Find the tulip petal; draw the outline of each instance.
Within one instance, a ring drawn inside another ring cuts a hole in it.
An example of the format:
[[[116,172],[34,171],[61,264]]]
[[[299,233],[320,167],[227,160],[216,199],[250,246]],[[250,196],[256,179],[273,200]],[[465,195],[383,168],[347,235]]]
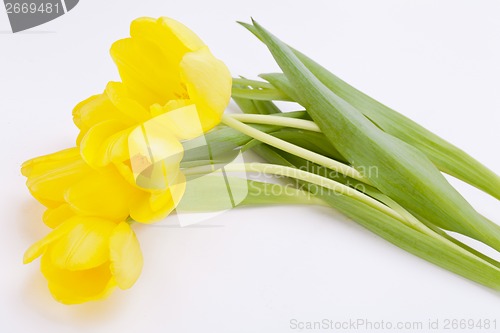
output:
[[[42,218],[44,223],[51,228],[55,228],[61,224],[68,219],[76,214],[68,203],[64,203],[59,206],[54,208],[50,208],[45,211]]]
[[[118,120],[125,122],[126,120],[116,107],[113,104],[106,94],[98,94],[100,95],[95,95],[77,104],[73,110],[73,120],[75,124],[80,130],[77,140],[78,145],[89,129],[102,122],[109,120]]]
[[[131,36],[134,38],[140,38],[145,39],[157,44],[162,49],[165,54],[173,53],[177,53],[177,57],[178,63],[184,53],[194,51],[206,46],[197,35],[183,24],[173,19],[166,17],[160,17],[159,19],[155,19],[147,17],[143,17],[133,21],[131,25]]]
[[[130,217],[136,222],[147,224],[158,222],[166,217],[175,209],[175,205],[170,195],[169,191],[162,191],[161,195],[155,194],[155,206],[161,209],[153,210],[151,202],[152,194],[147,192],[138,192],[130,206]]]
[[[114,159],[127,158],[122,154],[126,153],[126,147],[125,147],[128,130],[126,124],[120,121],[113,120],[109,120],[100,123],[92,127],[83,138],[80,145],[82,158],[91,166],[96,168],[105,166],[112,162]]]
[[[90,217],[75,216],[66,221],[72,223],[73,227],[62,237],[52,243],[50,253],[51,261],[58,269],[77,270],[83,270],[93,268],[101,265],[109,259],[108,249],[110,236],[117,223],[105,219]]]
[[[118,109],[121,115],[119,119],[123,120],[124,119],[128,121],[126,123],[131,125],[140,122],[142,122],[150,118],[150,115],[147,109],[146,109],[140,104],[129,96],[125,86],[120,82],[114,82],[110,81],[107,85],[105,93],[107,95],[114,107]]]
[[[164,104],[169,100],[187,97],[180,80],[179,64],[185,53],[197,50],[205,46],[203,42],[192,31],[182,24],[172,19],[164,17],[155,19],[145,17],[134,20],[131,25],[130,33],[132,38],[123,39],[116,42],[112,45],[111,54],[118,68],[123,82],[130,92],[132,97],[138,100],[142,105],[147,107],[155,103]]]
[[[110,294],[114,287],[115,283],[110,270],[108,262],[94,268],[86,270],[71,271],[57,268],[50,260],[51,255],[43,255],[41,262],[41,271],[48,281],[48,286],[51,293],[55,299],[64,304],[77,304],[94,300],[100,300],[105,298]]]
[[[179,165],[183,155],[183,147],[177,138],[170,133],[165,131],[164,124],[159,117],[155,117],[132,130],[128,139],[128,143],[131,169],[134,175],[137,185],[145,189],[154,190],[163,190],[168,188],[169,184],[174,182],[179,170]]]
[[[23,262],[25,264],[32,262],[35,259],[46,252],[48,246],[52,243],[68,233],[78,222],[74,220],[70,221],[63,223],[52,231],[50,233],[40,240],[31,245],[26,251],[24,255]]]
[[[150,201],[151,208],[155,211],[166,211],[170,208],[166,208],[166,202],[172,203],[174,209],[182,198],[184,194],[186,187],[186,179],[184,174],[180,170],[173,182],[172,181],[169,185],[168,191],[164,191],[154,192],[151,194]],[[171,211],[169,209],[167,216]]]
[[[35,158],[24,163],[21,172],[28,178],[26,184],[33,196],[44,205],[51,208],[57,207],[64,202],[64,194],[68,187],[84,178],[90,174],[93,170],[81,159],[78,148],[71,148],[48,155]]]
[[[132,38],[127,38],[114,42],[111,48],[111,55],[118,68],[123,83],[127,88],[131,97],[141,103],[144,107],[148,107],[154,103],[165,104],[168,100],[179,98],[177,96],[182,93],[182,89],[180,81],[178,65],[173,63],[172,60],[165,56],[158,46],[144,39]]]
[[[57,152],[41,156],[28,160],[22,164],[21,173],[26,177],[34,177],[38,176],[58,167],[63,166],[67,163],[76,160],[80,160],[80,156],[78,148],[74,147],[74,148],[65,149]]]
[[[141,40],[146,41],[156,46],[160,51],[164,58],[177,73],[179,71],[178,66],[183,57],[186,53],[196,51],[206,46],[197,35],[183,24],[173,19],[166,17],[155,19],[147,17],[135,19],[131,24],[130,34],[133,40]]]
[[[231,92],[232,79],[229,71],[223,62],[215,58],[206,47],[193,52],[188,53],[184,56],[180,64],[182,80],[186,86],[190,99],[196,104],[201,124],[205,132],[211,129],[219,123],[222,115],[230,100]]]
[[[167,102],[164,106],[162,106],[158,104],[154,104],[150,107],[150,111],[152,118],[163,114],[167,112],[187,106],[193,104],[193,102],[188,99],[174,99],[176,100],[171,100]]]
[[[85,128],[89,128],[96,124],[105,120],[114,119],[115,113],[112,111],[116,111],[113,106],[108,97],[104,94],[97,94],[99,95],[94,95],[78,103],[74,108],[72,112],[74,124],[80,129]]]
[[[139,277],[141,273],[143,265],[143,258],[139,243],[134,232],[126,222],[122,222],[117,226],[116,226],[110,238],[110,259],[111,263],[110,268],[118,286],[122,289],[127,289],[133,286],[133,285]]]
[[[198,114],[196,106],[192,104],[174,109],[172,107],[183,104],[186,102],[182,100],[180,101],[172,101],[163,107],[157,104],[151,107],[151,113],[158,114],[159,115],[150,120],[155,122],[157,126],[163,128],[163,131],[172,134],[179,140],[187,140],[192,139],[201,135],[204,133]]]
[[[163,219],[169,215],[175,208],[180,201],[185,191],[186,185],[184,174],[179,173],[174,183],[170,184],[168,190],[161,191],[147,192],[144,191],[136,193],[133,200],[131,200],[130,209],[130,217],[134,220],[141,223],[153,223]]]
[[[71,186],[66,192],[65,199],[78,214],[93,216],[100,216],[115,221],[121,221],[126,219],[129,214],[129,202],[133,189],[119,173],[111,165],[110,167],[99,170]]]

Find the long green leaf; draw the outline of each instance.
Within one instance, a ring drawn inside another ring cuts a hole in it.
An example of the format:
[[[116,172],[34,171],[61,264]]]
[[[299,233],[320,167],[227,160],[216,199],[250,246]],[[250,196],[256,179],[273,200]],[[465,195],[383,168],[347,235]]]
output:
[[[461,249],[417,231],[387,215],[348,196],[329,192],[319,188],[315,185],[304,185],[309,191],[332,207],[352,219],[359,224],[402,249],[453,272],[491,288],[500,290],[500,270],[496,261],[475,251],[446,235],[447,239],[459,246]],[[261,144],[254,147],[254,151],[268,162],[289,166],[296,166],[285,158],[283,153],[265,145]]]
[[[492,171],[466,153],[450,143],[424,128],[410,119],[378,102],[349,85],[307,57],[295,51],[299,58],[309,70],[318,77],[322,83],[347,102],[355,107],[384,131],[416,147],[426,154],[431,161],[442,171],[468,183],[499,199],[500,199],[500,177]],[[259,75],[292,98],[297,95],[283,73],[271,73]]]
[[[298,157],[260,143],[253,145],[252,150],[269,162],[282,165],[295,167],[310,172],[332,179],[354,188],[364,189],[366,194],[378,200],[381,194],[377,190],[348,177],[344,177],[338,174],[333,174],[325,168]],[[493,265],[500,269],[500,263],[450,236],[436,226],[424,221],[432,230],[441,236],[479,258]],[[262,109],[255,113],[270,114],[265,111],[270,107],[264,105],[274,103],[267,101],[261,105]],[[385,233],[378,232],[372,228],[368,228],[380,236],[386,239]],[[470,271],[465,274],[461,274],[473,280],[470,276],[475,272],[469,267]],[[243,113],[254,113],[250,108],[242,107]],[[435,254],[426,254],[438,257],[440,252],[447,249],[442,248]],[[303,147],[315,150],[310,145],[301,145]],[[325,142],[323,134],[320,142]],[[441,266],[444,266],[432,260],[429,260]],[[304,134],[298,135],[294,138],[298,138]],[[420,256],[427,260],[429,259],[425,256]],[[311,141],[315,143],[319,142],[315,140]],[[335,204],[331,206],[335,209]],[[314,135],[319,133],[310,133]],[[464,263],[458,263],[460,266]],[[245,101],[251,102],[250,99]],[[297,182],[293,182],[298,186]],[[412,250],[408,252],[414,253]],[[394,244],[401,247],[396,243]]]
[[[290,98],[277,89],[245,89],[237,88],[233,87],[232,92],[232,96],[237,97],[258,100],[286,100]]]
[[[385,131],[418,148],[428,156],[439,169],[478,188],[500,200],[500,176],[495,173],[462,150],[403,115],[379,102],[353,87],[302,53],[292,48],[294,53],[311,72],[326,86],[341,98],[356,108]],[[260,75],[293,99],[297,100],[295,92],[290,87],[282,73]],[[255,27],[246,23],[238,22],[243,26],[260,38]],[[287,96],[284,100],[291,100]]]
[[[273,159],[272,162],[295,167],[299,169],[314,173],[321,176],[334,180],[363,192],[367,195],[382,202],[386,201],[386,197],[376,189],[351,178],[335,173],[331,173],[327,168],[317,165],[294,155],[279,150],[273,147],[266,147],[266,150],[271,150],[275,151],[275,155],[279,155],[280,159]],[[461,242],[452,237],[437,227],[427,221],[419,219],[436,233],[459,246],[478,257],[491,263],[500,269],[500,263],[493,259],[483,254]],[[261,151],[261,147],[255,146],[257,152]],[[270,159],[268,155],[268,160]]]
[[[327,88],[297,57],[287,45],[259,25],[254,22],[255,27],[261,39],[266,45],[296,91],[300,91],[300,102],[330,141],[337,149],[356,169],[365,174],[377,188],[415,215],[421,216],[439,227],[458,232],[479,240],[500,251],[500,228],[477,213],[468,203],[447,181],[435,166],[420,150],[381,130],[354,107]],[[377,172],[365,172],[376,166]]]
[[[405,116],[377,101],[353,87],[299,51],[291,48],[294,53],[311,72],[327,87],[340,97],[356,108],[385,131],[418,148],[428,156],[436,165],[439,169],[478,188],[500,200],[500,177],[488,168],[462,150],[443,139]],[[266,74],[262,76],[274,81],[274,85],[294,100],[297,100],[295,91],[287,89],[286,82],[275,74]],[[259,38],[261,38],[256,28],[249,24],[238,22]],[[287,96],[284,100],[291,100]]]

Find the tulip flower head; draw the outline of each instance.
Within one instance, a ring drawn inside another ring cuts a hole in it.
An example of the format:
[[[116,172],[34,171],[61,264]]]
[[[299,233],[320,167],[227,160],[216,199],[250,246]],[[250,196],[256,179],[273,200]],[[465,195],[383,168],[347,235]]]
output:
[[[156,104],[163,106],[169,105],[167,109],[171,109],[187,105],[195,105],[203,131],[208,131],[220,122],[221,117],[230,99],[232,78],[223,62],[215,58],[207,47],[196,34],[179,22],[166,17],[155,19],[145,17],[137,19],[132,22],[130,30],[131,37],[115,42],[111,48],[111,54],[118,68],[121,78],[131,97],[146,108]]]
[[[92,168],[82,159],[79,149],[75,147],[32,159],[24,163],[22,169],[23,175],[27,177],[27,186],[34,197],[48,208],[44,216],[44,222],[50,227],[56,227],[62,219],[76,215],[97,216],[116,221],[122,221],[130,217],[136,221],[144,223],[151,223],[166,217],[173,209],[184,193],[184,181],[179,181],[175,185],[163,190],[146,190],[131,183],[125,179],[114,165],[96,169]]]
[[[25,253],[24,262],[28,263],[41,256],[41,271],[49,283],[49,289],[55,299],[66,304],[72,304],[105,298],[117,286],[122,289],[129,289],[138,278],[142,269],[143,259],[139,244],[133,231],[127,222],[118,222],[92,217],[74,216],[64,221],[55,229],[45,237],[32,245]]]

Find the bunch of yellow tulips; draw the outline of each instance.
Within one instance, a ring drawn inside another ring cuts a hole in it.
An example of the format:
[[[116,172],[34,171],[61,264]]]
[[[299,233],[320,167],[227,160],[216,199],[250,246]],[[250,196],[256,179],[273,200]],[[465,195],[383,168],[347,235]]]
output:
[[[185,178],[179,166],[183,155],[182,141],[202,135],[218,124],[230,99],[232,78],[225,64],[214,57],[206,45],[189,29],[173,19],[163,17],[158,19],[140,18],[133,21],[130,30],[130,37],[116,41],[111,47],[111,55],[119,71],[121,82],[109,82],[103,93],[92,96],[76,105],[73,111],[74,123],[80,130],[75,147],[32,159],[22,165],[22,174],[27,177],[27,185],[32,195],[47,208],[42,220],[53,230],[45,237],[31,246],[25,253],[24,262],[28,263],[41,256],[41,271],[48,280],[49,288],[54,298],[63,303],[70,304],[105,298],[116,286],[122,289],[131,288],[141,273],[143,258],[137,238],[130,225],[132,221],[143,223],[153,223],[166,217],[176,206],[185,191]]]

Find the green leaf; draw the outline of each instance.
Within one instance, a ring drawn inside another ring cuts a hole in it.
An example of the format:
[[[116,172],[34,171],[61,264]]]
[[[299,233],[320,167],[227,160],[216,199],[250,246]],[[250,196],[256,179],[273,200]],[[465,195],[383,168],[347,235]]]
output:
[[[246,97],[239,97],[234,94],[231,95],[233,99],[240,107],[245,113],[256,114],[269,114],[280,113],[280,110],[271,101],[267,100],[261,100],[249,99],[248,96],[244,95]],[[267,82],[263,82],[245,79],[246,78],[233,79],[233,89],[249,89],[249,84],[260,87],[265,87],[265,83],[266,84],[273,88],[273,86]]]
[[[220,155],[225,155],[229,152],[233,151],[240,146],[248,142],[251,138],[226,126],[218,126],[205,135],[183,142],[184,150],[184,155],[182,161],[183,165],[189,162],[204,160],[217,160]],[[275,131],[280,127],[262,126],[258,129],[265,131]]]
[[[465,152],[396,111],[389,108],[354,88],[309,58],[294,49],[295,54],[314,75],[329,89],[357,109],[384,131],[416,147],[426,154],[431,161],[442,171],[466,182],[499,199],[500,199],[500,177]],[[260,76],[293,99],[297,99],[295,92],[284,74],[280,73],[261,74]]]
[[[237,88],[233,86],[232,91],[232,96],[242,98],[257,100],[275,100],[292,101],[289,97],[280,91],[276,89],[257,89]]]
[[[497,290],[500,290],[500,271],[498,262],[470,248],[437,229],[436,232],[459,247],[454,246],[448,242],[426,235],[375,209],[351,197],[331,192],[310,184],[300,183],[301,188],[309,191],[333,208],[342,213],[369,230],[397,246],[417,256],[471,280]],[[298,167],[284,158],[286,154],[263,144],[254,147],[254,151],[268,162],[293,167]]]
[[[325,193],[320,191],[317,196],[361,225],[399,247],[426,260],[462,276],[499,291],[500,287],[500,270],[486,261],[472,255],[466,255],[457,248],[436,239],[423,234],[376,210],[364,204],[356,202],[345,196]]]
[[[363,113],[385,131],[420,149],[437,165],[439,169],[476,187],[495,197],[500,200],[500,177],[465,152],[396,111],[391,109],[375,100],[349,85],[309,58],[299,52],[295,52],[298,57],[320,81],[346,101]]]
[[[278,64],[296,91],[300,91],[299,101],[305,108],[332,144],[352,165],[367,177],[381,191],[416,216],[421,217],[442,228],[458,232],[479,240],[500,251],[500,228],[477,213],[468,203],[447,181],[435,166],[420,150],[381,130],[355,108],[330,90],[302,63],[288,46],[259,25],[254,22],[257,33],[270,50]],[[378,168],[376,173],[367,172],[374,167]]]
[[[418,148],[428,156],[439,169],[478,188],[500,200],[500,177],[468,154],[405,116],[377,101],[353,87],[299,51],[291,48],[300,61],[327,87],[344,100],[355,107],[384,131]],[[260,75],[294,100],[298,100],[296,94],[287,82],[283,74],[266,74]],[[261,39],[256,28],[249,24],[238,22],[243,26]]]
[[[260,77],[272,84],[273,86],[282,91],[289,96],[294,100],[298,100],[299,98],[293,87],[286,77],[283,73],[263,73],[265,74],[260,74],[259,77]]]
[[[239,98],[232,95],[232,98],[244,113],[249,114],[274,114],[281,113],[280,109],[271,101],[264,101],[248,99],[244,98]],[[308,117],[307,112],[304,111],[304,117]]]
[[[243,77],[239,77],[241,78],[233,78],[232,81],[232,85],[237,87],[239,88],[250,87],[262,89],[274,89],[274,87],[272,84],[262,81],[247,79]]]
[[[260,156],[271,162],[287,166],[292,166],[336,181],[363,192],[367,195],[381,202],[385,202],[388,198],[377,190],[377,189],[346,176],[336,173],[332,173],[331,170],[291,154],[279,150],[273,147],[266,146],[264,151],[261,147],[255,146],[254,149]],[[489,262],[499,268],[500,268],[500,263],[493,259],[481,253],[450,236],[442,230],[425,220],[420,220],[436,233],[459,246],[465,250],[484,260]],[[396,210],[400,213],[400,210]]]
[[[285,128],[275,132],[270,132],[270,134],[276,137],[298,146],[322,155],[336,160],[343,163],[347,163],[346,159],[345,159],[327,139],[324,134],[301,130],[293,129],[292,128],[286,129]]]

